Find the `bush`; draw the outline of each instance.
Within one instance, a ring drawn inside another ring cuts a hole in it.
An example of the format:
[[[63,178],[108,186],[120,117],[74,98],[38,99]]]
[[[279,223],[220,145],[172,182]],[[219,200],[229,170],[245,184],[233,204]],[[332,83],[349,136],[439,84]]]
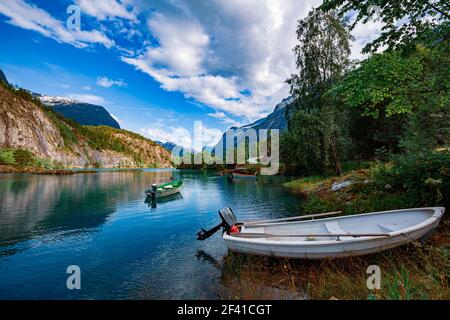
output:
[[[22,166],[27,166],[34,165],[35,163],[35,158],[33,154],[30,151],[21,149],[18,149],[14,151],[15,164]]]
[[[439,205],[450,206],[450,152],[430,152],[410,153],[395,156],[392,160],[391,165],[378,165],[372,169],[372,174],[373,180],[378,189],[393,192],[401,191],[407,193],[409,197],[415,200],[413,205],[418,206],[432,206]]]
[[[5,165],[14,165],[15,163],[14,150],[8,149],[4,149],[6,150],[0,150],[0,164]]]

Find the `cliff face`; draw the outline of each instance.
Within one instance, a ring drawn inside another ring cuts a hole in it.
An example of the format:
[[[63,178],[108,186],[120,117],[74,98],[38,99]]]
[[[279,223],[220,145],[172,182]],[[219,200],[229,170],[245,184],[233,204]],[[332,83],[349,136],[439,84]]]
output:
[[[103,167],[120,167],[150,166],[166,168],[173,166],[168,151],[150,140],[124,130],[109,128],[104,128],[101,138],[95,137],[96,131],[86,127],[77,127],[67,122],[50,115],[47,111],[32,102],[22,98],[0,85],[0,148],[19,148],[29,150],[39,157],[53,160],[70,167],[83,167],[97,164]],[[107,143],[105,148],[98,142],[104,139],[113,140],[115,144],[111,148]],[[73,137],[70,145],[65,138],[68,135]],[[97,139],[97,145],[92,142]],[[89,131],[89,135],[84,134]]]

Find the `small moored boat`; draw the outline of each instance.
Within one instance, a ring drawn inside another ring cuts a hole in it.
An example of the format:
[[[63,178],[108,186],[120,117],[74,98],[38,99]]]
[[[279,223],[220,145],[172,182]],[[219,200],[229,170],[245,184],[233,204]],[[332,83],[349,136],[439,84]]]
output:
[[[245,173],[239,172],[234,172],[233,171],[232,176],[234,179],[238,178],[242,178],[247,179],[245,178],[251,179],[255,179],[257,176],[254,174]]]
[[[257,172],[253,172],[245,168],[236,168],[238,169],[231,170],[229,173],[230,180],[231,179],[233,180],[238,179],[256,179],[259,177],[258,176]]]
[[[357,256],[381,251],[417,240],[426,239],[438,225],[446,209],[439,207],[407,209],[378,212],[348,216],[334,217],[328,217],[331,213],[282,219],[238,223],[233,211],[226,207],[218,212],[222,220],[221,224],[208,231],[203,229],[197,234],[199,240],[204,240],[220,229],[224,229],[223,238],[229,250],[239,252],[251,254],[282,257],[309,259],[333,258]],[[307,218],[312,218],[313,220],[303,221]]]
[[[159,185],[154,184],[151,189],[145,191],[146,196],[153,196],[157,198],[165,197],[173,195],[179,193],[183,185],[183,181],[181,180],[171,180],[173,181]]]

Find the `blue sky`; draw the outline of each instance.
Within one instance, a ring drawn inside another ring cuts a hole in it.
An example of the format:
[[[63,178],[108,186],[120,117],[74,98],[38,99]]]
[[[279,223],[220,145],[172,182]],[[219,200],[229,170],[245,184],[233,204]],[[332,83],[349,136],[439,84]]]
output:
[[[229,126],[246,124],[266,115],[290,92],[284,81],[296,69],[292,49],[295,45],[296,20],[305,16],[312,7],[318,5],[321,1],[273,0],[222,1],[174,0],[167,1],[109,0],[61,0],[57,1],[1,0],[0,8],[0,67],[12,83],[43,94],[68,97],[78,100],[103,105],[116,117],[123,128],[143,134],[149,138],[189,145],[195,120],[203,120],[205,144],[214,144]],[[379,26],[373,24],[356,30],[356,40],[353,55],[358,58],[361,46],[375,36]],[[81,22],[79,31],[66,28],[67,7],[74,4],[80,8]]]

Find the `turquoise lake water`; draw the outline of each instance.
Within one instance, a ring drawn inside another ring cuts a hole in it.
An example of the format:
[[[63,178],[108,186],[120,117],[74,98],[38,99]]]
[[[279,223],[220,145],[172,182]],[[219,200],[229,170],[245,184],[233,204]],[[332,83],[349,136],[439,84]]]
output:
[[[209,228],[221,221],[216,211],[225,206],[232,207],[240,221],[265,218],[275,218],[298,215],[300,200],[286,191],[281,185],[289,178],[275,177],[263,177],[257,182],[249,180],[232,183],[210,172],[169,170],[147,170],[115,172],[101,171],[97,173],[54,176],[15,174],[0,174],[0,299],[216,299],[222,284],[220,263],[228,253],[219,233],[204,242],[196,241],[196,234],[201,227]],[[180,196],[161,203],[154,208],[145,203],[144,191],[153,183],[163,183],[172,177],[183,179],[184,185]],[[68,290],[66,284],[68,276],[66,270],[69,265],[79,265],[81,272],[81,290]]]

